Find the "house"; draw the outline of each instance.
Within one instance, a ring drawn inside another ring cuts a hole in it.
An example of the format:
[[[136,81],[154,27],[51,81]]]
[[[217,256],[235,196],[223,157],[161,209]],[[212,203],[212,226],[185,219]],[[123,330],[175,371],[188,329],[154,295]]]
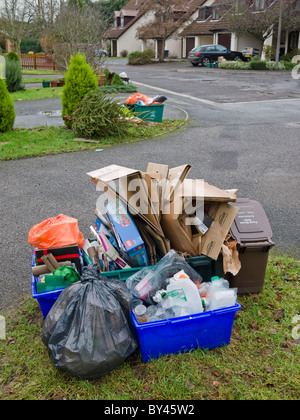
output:
[[[208,44],[219,44],[235,51],[241,51],[246,47],[251,47],[262,50],[262,44],[257,38],[249,33],[238,34],[228,29],[229,9],[230,0],[182,0],[182,9],[175,12],[188,12],[186,17],[179,28],[169,34],[165,45],[165,49],[169,55],[183,58],[187,57],[189,51],[196,46]],[[162,48],[162,41],[157,30],[150,31],[142,40],[137,37],[138,28],[145,25],[154,19],[154,11],[146,11],[143,7],[149,0],[130,0],[121,11],[114,12],[114,25],[106,32],[106,38],[111,43],[111,56],[122,56],[125,51],[129,53],[137,50],[142,51],[147,48],[152,48],[158,58]],[[284,54],[295,48],[300,48],[300,37],[298,25],[292,29],[284,28],[281,34],[280,53]],[[270,7],[277,8],[279,17],[279,0],[235,0],[239,2],[247,2],[251,14],[264,13]],[[283,0],[286,8],[291,7],[294,14],[300,16],[300,0]],[[270,35],[264,42],[264,46],[271,46],[275,51],[277,42],[276,31],[271,27]]]
[[[148,48],[152,48],[155,52],[157,57],[161,54],[162,40],[157,34],[149,33],[147,37],[140,39],[137,36],[137,29],[154,20],[155,16],[153,11],[147,11],[142,7],[150,0],[131,0],[119,11],[114,11],[114,25],[106,32],[105,37],[110,43],[111,49],[111,55],[116,57],[134,51],[142,51]],[[165,49],[170,56],[182,57],[182,37],[179,35],[180,31],[178,30],[170,33],[166,42]],[[181,10],[176,10],[174,14],[176,20],[176,12],[178,16],[183,13],[188,13],[185,25],[192,22],[197,16],[198,12],[198,5],[204,2],[201,0],[182,0],[182,5]]]
[[[237,35],[235,32],[229,30],[228,20],[230,11],[228,5],[228,0],[208,0],[198,7],[198,15],[191,25],[185,28],[181,34],[183,38],[184,50],[184,57],[187,57],[189,51],[196,46],[208,44],[219,44],[235,51],[242,51],[246,47],[252,47],[257,49],[264,53],[262,50],[262,44],[257,38],[249,33],[245,33]],[[290,31],[286,29],[281,32],[280,53],[283,54],[288,52],[295,48],[300,48],[300,39],[299,30],[294,30]],[[276,12],[279,20],[279,1],[269,0],[244,0],[248,2],[251,13],[264,13],[270,7],[276,7]],[[263,46],[269,46],[276,50],[277,38],[276,31],[271,27],[270,35],[265,41]],[[295,12],[300,14],[300,0],[285,0],[286,7],[292,7]]]

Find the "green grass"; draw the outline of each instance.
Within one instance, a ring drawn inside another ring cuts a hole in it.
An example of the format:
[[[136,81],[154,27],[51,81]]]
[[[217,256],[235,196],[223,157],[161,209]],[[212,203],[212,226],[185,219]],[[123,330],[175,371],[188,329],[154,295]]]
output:
[[[0,340],[0,400],[35,399],[54,400],[58,399],[143,400],[151,399],[170,400],[300,400],[300,352],[299,339],[294,335],[300,332],[293,319],[299,312],[299,261],[289,256],[272,252],[267,269],[264,289],[261,293],[237,298],[243,309],[236,313],[230,345],[212,350],[197,350],[183,354],[166,356],[143,364],[138,350],[124,363],[105,376],[97,380],[91,381],[77,379],[55,368],[49,360],[47,351],[40,339],[43,321],[38,303],[30,297],[24,299],[20,305],[5,314],[6,324],[6,340]]]
[[[0,133],[0,160],[7,160],[61,153],[64,152],[70,152],[89,149],[96,149],[108,147],[119,143],[132,142],[140,139],[140,134],[132,129],[132,134],[130,138],[126,138],[112,137],[99,140],[99,143],[74,142],[73,140],[78,137],[71,131],[63,127],[40,127],[32,129],[26,129],[16,128],[15,130],[4,133]],[[145,138],[161,134],[179,127],[183,122],[183,120],[164,120],[163,122],[155,125],[146,127]]]
[[[22,84],[37,83],[42,83],[44,81],[51,81],[55,79],[52,78],[43,77],[39,78],[23,78],[22,80]]]
[[[42,70],[26,69],[22,69],[22,74],[25,75],[47,75],[60,74],[64,74],[65,72],[64,70],[60,71],[47,70],[47,69]]]
[[[39,88],[27,89],[15,92],[10,94],[14,102],[15,101],[19,101],[44,99],[55,98],[61,97],[63,87],[51,87],[47,88]],[[97,87],[105,93],[110,94],[115,94],[132,93],[137,92],[137,88],[131,84],[117,87],[111,86],[107,86]],[[37,79],[22,79],[22,83],[26,80],[31,82],[24,82],[26,83],[35,83]],[[46,79],[44,78],[40,80],[40,84],[44,80],[54,80],[52,79]]]
[[[24,90],[11,93],[11,96],[14,102],[15,101],[45,99],[61,97],[63,87],[56,87],[52,88],[51,87],[47,88],[43,88],[27,89]]]

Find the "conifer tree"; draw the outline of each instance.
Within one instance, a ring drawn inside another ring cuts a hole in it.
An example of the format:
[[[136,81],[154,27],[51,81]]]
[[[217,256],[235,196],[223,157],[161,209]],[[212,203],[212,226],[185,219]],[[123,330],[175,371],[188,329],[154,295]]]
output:
[[[86,63],[85,56],[79,53],[74,56],[71,56],[69,69],[65,75],[65,84],[63,89],[61,103],[62,101],[62,117],[71,117],[77,105],[89,91],[96,89],[98,85],[96,76],[90,65]],[[64,118],[64,122],[67,127],[71,128],[72,124],[70,120]]]
[[[0,132],[5,132],[11,130],[13,127],[15,119],[15,115],[14,106],[12,99],[7,89],[6,84],[4,79],[0,79]]]

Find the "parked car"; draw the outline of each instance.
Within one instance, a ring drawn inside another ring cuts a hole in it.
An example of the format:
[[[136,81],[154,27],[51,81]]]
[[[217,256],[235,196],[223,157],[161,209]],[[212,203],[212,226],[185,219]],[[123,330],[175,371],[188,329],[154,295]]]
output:
[[[198,46],[194,48],[190,51],[188,55],[188,59],[192,65],[197,66],[200,64],[203,66],[207,66],[207,64],[212,63],[218,61],[218,57],[223,57],[229,61],[235,61],[239,59],[246,61],[246,59],[241,52],[232,51],[221,45],[212,44],[210,45],[206,45]]]

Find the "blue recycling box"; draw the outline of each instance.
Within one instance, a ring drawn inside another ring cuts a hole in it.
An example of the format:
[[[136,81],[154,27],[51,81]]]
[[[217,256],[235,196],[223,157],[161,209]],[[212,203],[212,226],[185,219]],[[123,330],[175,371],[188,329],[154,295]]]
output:
[[[136,333],[143,362],[145,363],[153,359],[157,359],[164,355],[188,352],[196,348],[207,349],[211,349],[224,346],[230,344],[232,330],[235,313],[241,309],[241,305],[237,303],[234,306],[187,316],[145,323],[139,323],[132,310],[131,315],[134,328]]]

